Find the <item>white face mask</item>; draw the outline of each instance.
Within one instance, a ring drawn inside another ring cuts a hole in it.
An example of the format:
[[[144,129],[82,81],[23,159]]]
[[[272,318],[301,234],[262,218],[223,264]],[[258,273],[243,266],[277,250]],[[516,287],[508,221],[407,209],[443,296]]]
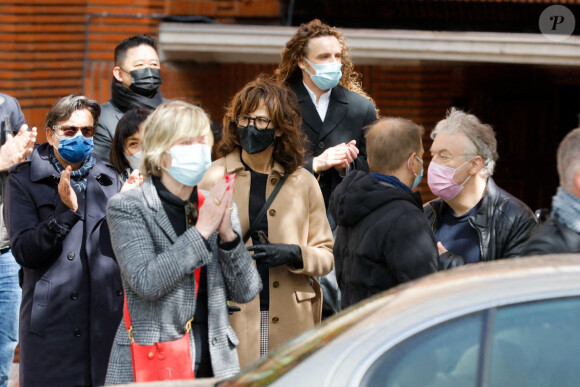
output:
[[[128,162],[132,170],[139,169],[140,167],[141,160],[141,156],[142,154],[140,150],[133,155],[130,156],[126,154],[124,154],[126,159]]]
[[[195,186],[200,182],[211,163],[211,150],[208,145],[199,143],[188,145],[174,146],[168,151],[171,155],[172,159],[171,166],[168,170],[164,168],[174,179],[187,186]]]

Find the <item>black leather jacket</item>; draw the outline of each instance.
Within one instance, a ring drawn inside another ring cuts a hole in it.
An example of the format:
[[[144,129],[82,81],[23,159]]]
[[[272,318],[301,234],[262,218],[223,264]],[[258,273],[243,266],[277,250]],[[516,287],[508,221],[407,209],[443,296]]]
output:
[[[523,254],[528,255],[538,255],[562,253],[580,253],[580,234],[562,224],[555,217],[551,217],[526,243],[523,248]]]
[[[481,258],[484,261],[515,257],[522,255],[523,245],[538,227],[537,220],[529,207],[519,200],[497,186],[490,176],[487,181],[486,192],[478,209],[469,219],[469,223],[477,232],[479,237]],[[444,211],[451,210],[444,200],[438,198],[424,205],[424,213],[430,220],[433,231],[438,230]],[[441,260],[450,261],[450,266],[457,266],[465,260],[460,256],[449,252],[441,256]]]

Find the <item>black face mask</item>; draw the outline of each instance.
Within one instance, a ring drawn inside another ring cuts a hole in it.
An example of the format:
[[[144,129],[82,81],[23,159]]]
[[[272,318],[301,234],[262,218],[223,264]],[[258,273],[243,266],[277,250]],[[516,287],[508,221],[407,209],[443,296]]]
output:
[[[250,125],[246,128],[238,128],[238,135],[243,149],[249,154],[255,154],[261,152],[265,150],[274,143],[275,135],[275,129],[268,129],[260,130],[256,129],[254,125]]]
[[[160,73],[160,69],[148,67],[136,70],[134,70],[129,73],[132,78],[132,82],[129,89],[138,94],[144,96],[149,96],[153,94],[157,91],[160,86],[162,82]]]

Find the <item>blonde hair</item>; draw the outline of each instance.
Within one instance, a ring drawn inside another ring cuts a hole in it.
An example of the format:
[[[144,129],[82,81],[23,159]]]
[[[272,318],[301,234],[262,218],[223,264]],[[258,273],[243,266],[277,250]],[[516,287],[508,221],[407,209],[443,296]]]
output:
[[[173,146],[178,140],[186,138],[208,136],[208,146],[213,146],[213,136],[211,131],[209,118],[205,112],[201,108],[182,101],[173,101],[161,104],[157,108],[143,123],[141,148],[142,152],[142,175],[146,177],[150,175],[159,176],[162,158],[163,154]]]

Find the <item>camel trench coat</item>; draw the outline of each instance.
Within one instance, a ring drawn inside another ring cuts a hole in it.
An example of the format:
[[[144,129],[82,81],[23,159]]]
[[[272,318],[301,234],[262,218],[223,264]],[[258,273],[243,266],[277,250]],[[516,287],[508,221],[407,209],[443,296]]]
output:
[[[269,319],[269,350],[274,349],[312,328],[321,320],[322,296],[318,283],[314,277],[326,275],[334,268],[333,239],[326,215],[323,197],[318,184],[313,175],[303,168],[299,168],[288,177],[266,214],[268,221],[268,237],[271,243],[295,244],[300,246],[303,260],[303,269],[294,269],[286,265],[270,268],[269,275],[269,289],[270,298]],[[238,207],[243,236],[250,227],[249,220],[249,199],[251,179],[250,172],[244,170],[239,149],[218,160],[210,166],[199,186],[203,189],[210,190],[225,173],[237,173],[234,188],[234,200]],[[249,304],[237,305],[242,309],[230,316],[230,321],[240,341],[238,352],[242,369],[260,357],[260,304],[258,295]],[[270,195],[280,178],[284,176],[284,170],[280,164],[274,163],[266,188],[266,198]],[[245,246],[253,245],[250,238]]]

